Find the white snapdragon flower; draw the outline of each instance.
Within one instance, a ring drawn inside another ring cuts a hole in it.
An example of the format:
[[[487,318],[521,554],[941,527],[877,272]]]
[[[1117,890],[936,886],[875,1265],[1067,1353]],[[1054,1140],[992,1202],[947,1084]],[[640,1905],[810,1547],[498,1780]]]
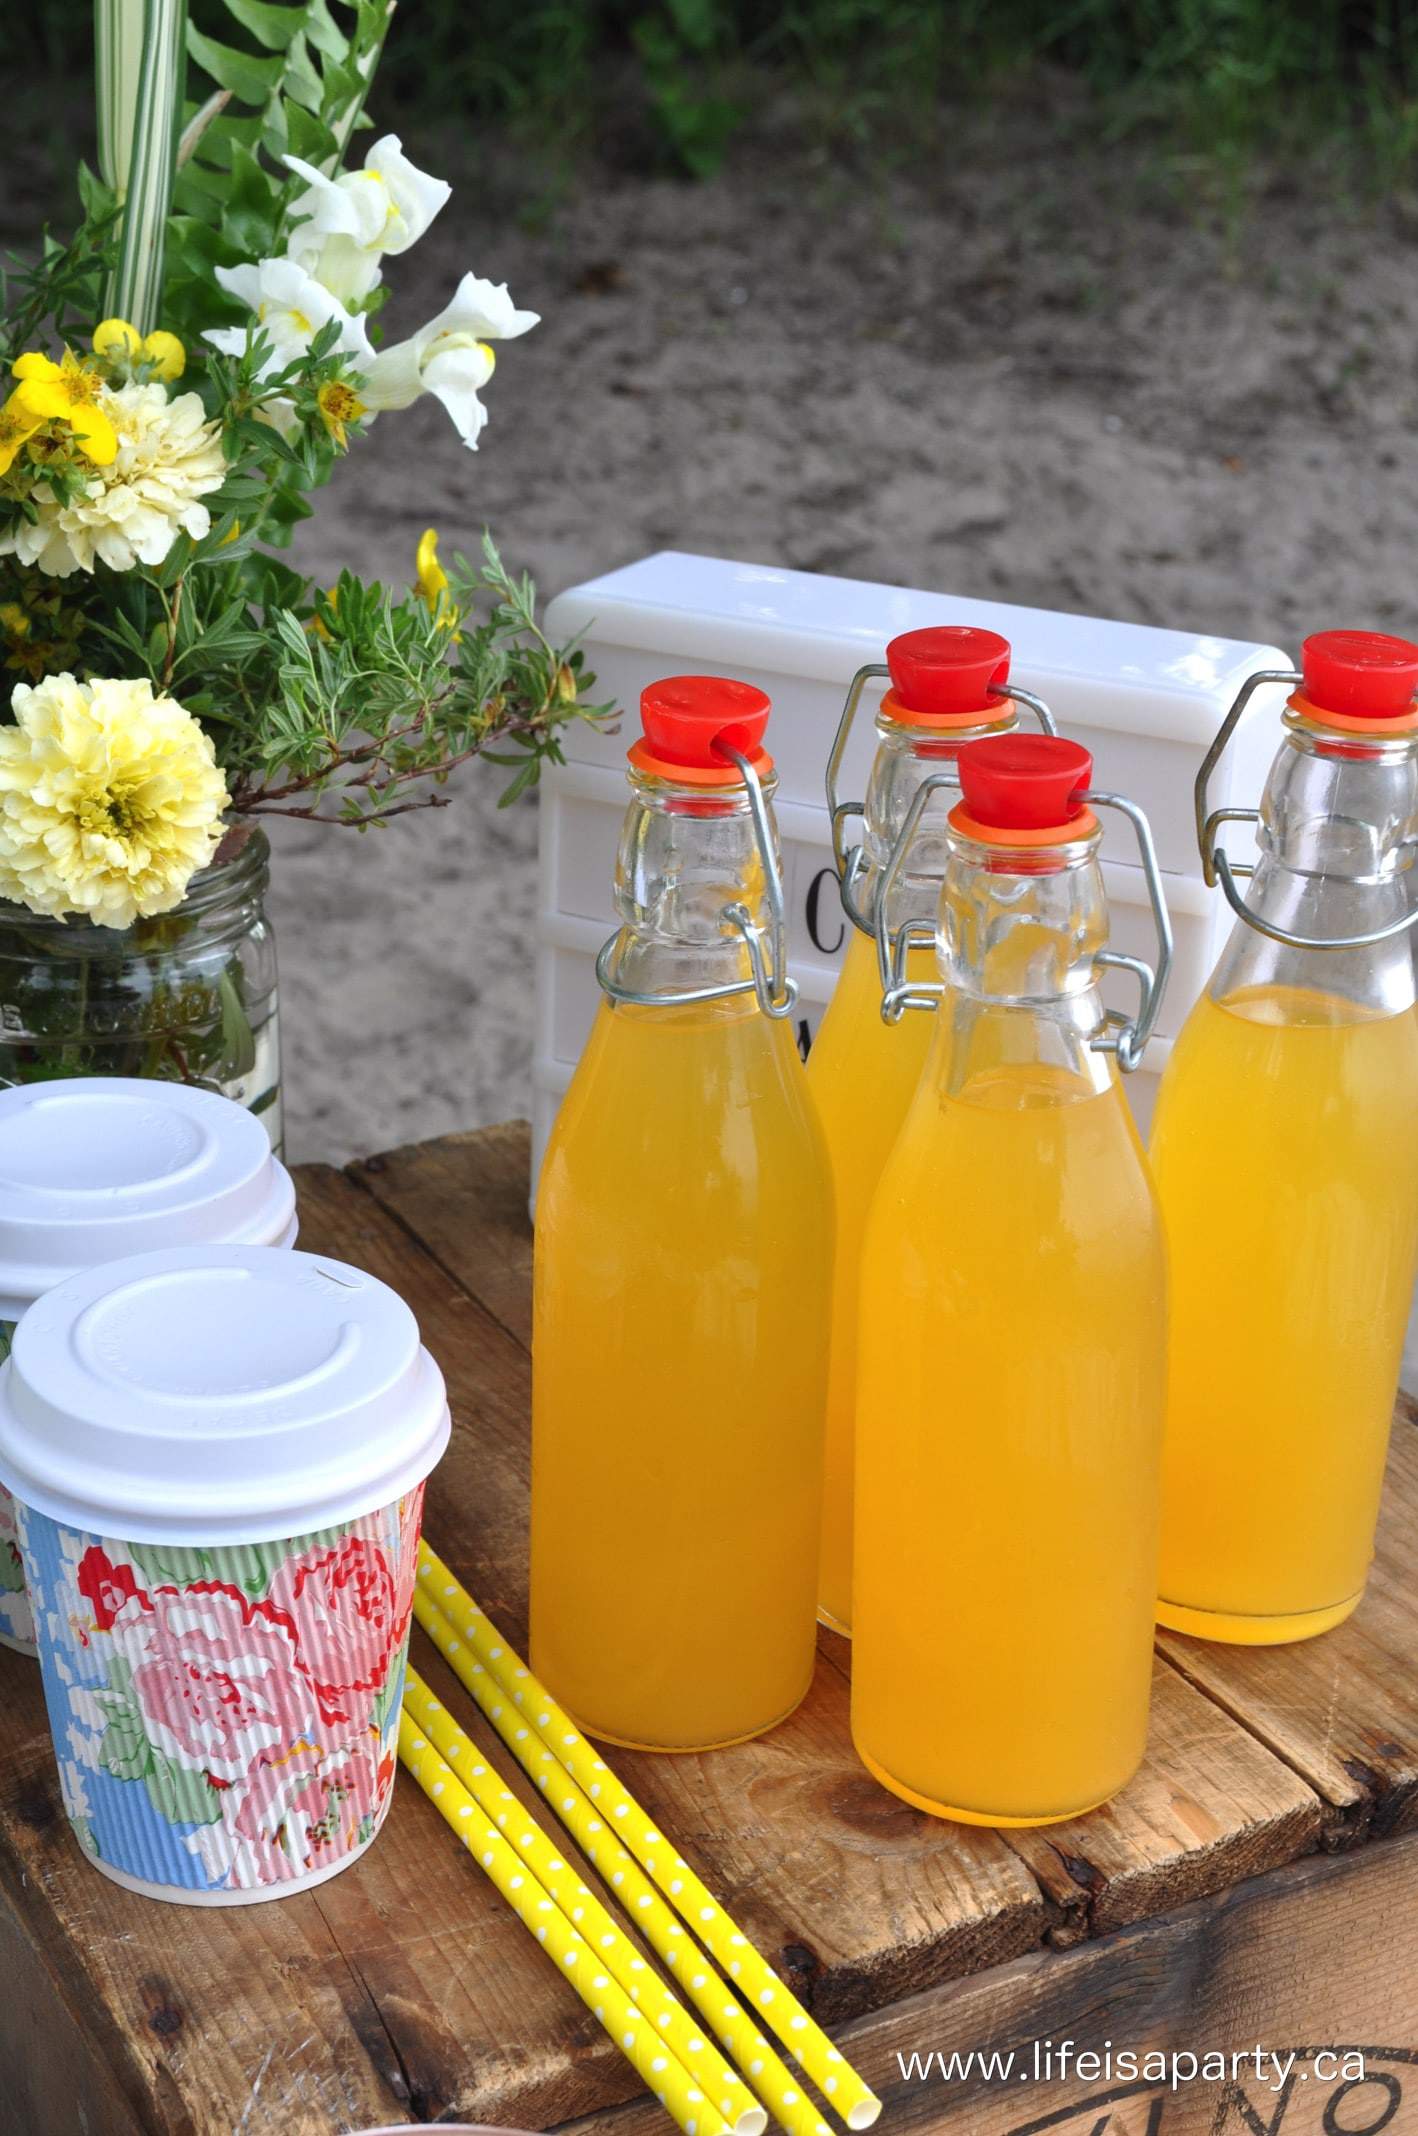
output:
[[[474,448],[488,414],[477,394],[492,375],[496,358],[489,342],[517,337],[539,323],[539,314],[515,308],[504,284],[496,285],[467,272],[461,280],[450,304],[424,327],[404,341],[377,352],[367,364],[360,394],[370,414],[406,408],[427,391],[443,403],[465,444]]]
[[[287,166],[307,181],[307,190],[291,204],[297,226],[288,242],[288,253],[347,306],[360,302],[379,283],[381,255],[403,253],[419,240],[450,197],[452,187],[422,171],[404,156],[398,135],[383,136],[368,150],[362,170],[331,177],[296,156],[285,156]]]
[[[216,278],[223,288],[248,306],[272,345],[272,353],[261,369],[264,376],[284,368],[307,351],[318,333],[331,322],[337,322],[340,330],[334,347],[365,365],[371,358],[364,318],[349,313],[338,299],[294,259],[269,258],[231,268],[216,267]],[[222,353],[239,356],[245,352],[252,328],[229,327],[206,331],[204,338]]]

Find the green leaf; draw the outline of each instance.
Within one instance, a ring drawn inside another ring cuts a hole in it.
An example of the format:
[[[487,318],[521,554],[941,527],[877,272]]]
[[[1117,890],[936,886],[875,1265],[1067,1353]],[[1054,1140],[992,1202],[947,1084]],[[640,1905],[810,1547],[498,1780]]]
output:
[[[190,56],[218,86],[229,90],[244,102],[261,106],[280,83],[284,64],[279,57],[264,59],[216,41],[189,24],[187,36],[187,48]]]
[[[207,1781],[204,1774],[187,1770],[155,1748],[150,1751],[149,1765],[142,1775],[151,1803],[167,1822],[204,1824],[218,1822],[221,1814],[219,1793]]]
[[[301,28],[306,11],[303,6],[271,4],[271,0],[224,0],[227,12],[270,51],[283,51]]]
[[[122,1704],[113,1709],[97,1749],[100,1766],[118,1780],[129,1781],[141,1779],[147,1772],[153,1756],[153,1749],[146,1735],[141,1718],[135,1707]]]

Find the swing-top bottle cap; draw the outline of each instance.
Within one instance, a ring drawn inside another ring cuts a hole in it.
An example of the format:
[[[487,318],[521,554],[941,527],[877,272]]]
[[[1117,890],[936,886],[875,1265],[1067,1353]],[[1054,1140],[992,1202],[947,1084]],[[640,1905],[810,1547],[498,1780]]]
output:
[[[893,638],[885,650],[892,686],[888,710],[897,717],[952,718],[991,716],[1002,719],[1011,710],[1006,699],[992,693],[1007,681],[1011,656],[1010,642],[992,630],[964,625],[922,627]]]
[[[648,685],[641,694],[643,737],[628,751],[631,763],[642,770],[687,784],[731,784],[741,779],[739,769],[724,752],[729,748],[746,758],[760,777],[773,768],[764,746],[764,737],[772,700],[755,686],[736,679],[707,675],[685,675],[665,678]]]
[[[1093,814],[1081,797],[1092,781],[1092,754],[1073,740],[1029,732],[982,739],[962,746],[958,760],[962,800],[949,819],[965,835],[1003,843],[1055,843],[1086,835],[1094,826]]]
[[[1415,712],[1415,694],[1418,690],[1418,645],[1396,636],[1370,631],[1330,630],[1309,635],[1302,645],[1303,703],[1297,707],[1350,719],[1373,720],[1395,719]]]

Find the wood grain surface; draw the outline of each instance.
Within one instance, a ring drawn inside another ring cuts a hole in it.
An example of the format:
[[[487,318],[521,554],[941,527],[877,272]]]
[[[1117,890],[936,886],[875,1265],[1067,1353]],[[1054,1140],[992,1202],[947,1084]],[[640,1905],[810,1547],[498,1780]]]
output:
[[[1418,1512],[1418,1425],[1401,1417],[1380,1557],[1369,1597],[1351,1625],[1310,1646],[1250,1654],[1166,1638],[1159,1651],[1151,1748],[1142,1772],[1113,1804],[1081,1821],[1009,1838],[931,1821],[874,1787],[853,1758],[847,1726],[849,1643],[823,1633],[815,1685],[798,1715],[763,1741],[698,1759],[617,1758],[628,1782],[825,2022],[851,2025],[871,2074],[891,2074],[895,2044],[983,2043],[1127,2022],[1141,2045],[1202,2024],[1297,2027],[1365,2021],[1398,2029],[1387,2045],[1418,2047],[1418,1840],[1391,1837],[1416,1821],[1418,1575],[1403,1544]],[[634,2106],[635,2076],[402,1774],[386,1830],[363,1863],[313,1893],[220,1914],[156,1905],[119,1891],[84,1862],[64,1823],[34,1664],[0,1650],[0,1688],[9,1722],[0,1772],[0,2136],[327,2136],[380,2123],[464,2118],[542,2128],[604,2112],[664,2131],[664,2116]],[[309,1167],[299,1175],[303,1247],[360,1263],[404,1292],[449,1380],[455,1438],[429,1490],[428,1534],[514,1641],[525,1639],[530,1304],[526,1129],[516,1125],[388,1153],[341,1173]],[[1024,2127],[1012,2104],[895,2079],[891,2123],[1004,2136]],[[1136,2099],[1108,2108],[1107,2136],[1180,2136],[1212,2123],[1136,2120]],[[443,1695],[472,1710],[417,1632],[415,1661]],[[1283,2124],[1239,2119],[1239,2136],[1275,2136]],[[1367,2129],[1358,2092],[1347,2128]]]

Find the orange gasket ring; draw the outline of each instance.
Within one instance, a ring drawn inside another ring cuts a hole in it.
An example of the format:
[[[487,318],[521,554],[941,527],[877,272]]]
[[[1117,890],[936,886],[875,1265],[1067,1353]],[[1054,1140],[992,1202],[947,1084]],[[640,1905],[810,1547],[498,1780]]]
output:
[[[881,701],[878,715],[904,727],[944,732],[987,726],[992,729],[1013,723],[1018,715],[1013,699],[996,699],[980,709],[961,713],[928,713],[915,710],[902,703],[895,688],[888,688]]]
[[[1418,729],[1418,704],[1408,713],[1390,717],[1370,718],[1338,714],[1314,705],[1301,691],[1295,691],[1287,701],[1287,708],[1307,723],[1322,728],[1375,736],[1405,734]]]
[[[949,826],[962,835],[980,843],[1028,849],[1064,845],[1092,835],[1098,828],[1097,818],[1090,807],[1084,806],[1064,825],[1033,828],[1004,828],[981,824],[967,812],[963,804],[958,804],[948,815]]]
[[[722,768],[682,765],[656,757],[642,737],[627,753],[628,761],[638,770],[673,784],[711,788],[722,788],[743,785],[742,776],[737,766],[725,762]],[[761,780],[772,774],[774,766],[772,757],[761,746],[752,751],[742,752]]]

